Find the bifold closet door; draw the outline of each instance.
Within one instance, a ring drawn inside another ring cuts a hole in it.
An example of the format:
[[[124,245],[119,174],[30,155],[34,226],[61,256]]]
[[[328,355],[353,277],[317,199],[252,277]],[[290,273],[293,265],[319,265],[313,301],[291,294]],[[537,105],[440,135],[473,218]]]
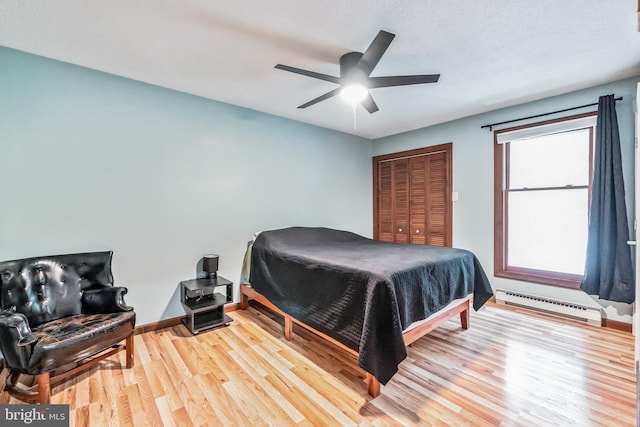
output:
[[[377,181],[378,213],[379,224],[378,231],[378,239],[383,241],[409,243],[409,159],[401,159],[399,160],[380,162],[378,165],[378,183]]]
[[[446,156],[443,152],[410,158],[410,243],[444,246],[447,244],[446,233],[446,220],[448,212],[448,201],[446,173]]]
[[[451,246],[451,143],[440,146],[382,156],[374,157],[374,238],[383,241],[447,246]]]

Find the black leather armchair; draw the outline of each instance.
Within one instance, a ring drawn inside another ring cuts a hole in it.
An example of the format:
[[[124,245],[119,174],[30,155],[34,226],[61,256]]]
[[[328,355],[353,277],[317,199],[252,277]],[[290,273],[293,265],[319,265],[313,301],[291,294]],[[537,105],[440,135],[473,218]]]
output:
[[[135,324],[135,311],[123,302],[127,289],[123,287],[114,287],[111,269],[112,252],[88,253],[50,256],[0,262],[0,349],[6,366],[10,371],[6,381],[5,390],[23,400],[49,403],[51,390],[53,384],[122,350],[126,350],[126,367],[133,367],[133,335]],[[30,388],[19,387],[17,379],[22,374],[35,375],[38,383]],[[117,345],[125,339],[125,346]]]

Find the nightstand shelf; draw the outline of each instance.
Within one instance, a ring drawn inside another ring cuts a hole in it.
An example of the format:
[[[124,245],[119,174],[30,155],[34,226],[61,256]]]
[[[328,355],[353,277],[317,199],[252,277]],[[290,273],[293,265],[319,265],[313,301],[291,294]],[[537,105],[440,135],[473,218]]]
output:
[[[224,304],[232,301],[232,282],[220,276],[210,279],[196,279],[180,282],[180,288],[181,302],[186,314],[183,323],[194,335],[205,330],[229,324],[233,320],[224,313]],[[225,287],[225,294],[215,291],[221,287]]]

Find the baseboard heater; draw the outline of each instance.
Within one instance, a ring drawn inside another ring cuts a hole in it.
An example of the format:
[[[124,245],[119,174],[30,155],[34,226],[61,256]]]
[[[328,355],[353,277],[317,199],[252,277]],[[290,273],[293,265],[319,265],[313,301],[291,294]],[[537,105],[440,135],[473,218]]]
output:
[[[548,312],[570,318],[585,321],[591,325],[601,326],[602,322],[602,314],[600,309],[579,304],[528,294],[498,289],[496,292],[496,302],[499,304],[515,305],[536,310]]]

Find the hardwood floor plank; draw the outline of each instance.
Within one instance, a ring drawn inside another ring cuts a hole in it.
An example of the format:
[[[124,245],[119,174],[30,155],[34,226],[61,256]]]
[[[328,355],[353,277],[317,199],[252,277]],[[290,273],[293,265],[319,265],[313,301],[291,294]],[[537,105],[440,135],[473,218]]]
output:
[[[287,400],[304,419],[314,426],[331,426],[333,422],[332,418],[327,415],[327,413],[314,402],[307,399],[300,399],[301,391],[294,386],[289,385],[278,373],[266,375],[265,379]],[[304,421],[302,420],[297,422],[300,424]]]
[[[144,371],[144,375],[146,376],[153,398],[156,399],[161,398],[161,397],[166,399],[166,391],[163,382],[159,378],[158,374],[156,371],[164,368],[161,361],[151,361],[147,363],[142,365],[141,367]],[[173,384],[169,382],[168,384]]]
[[[176,385],[171,378],[164,363],[160,360],[155,360],[150,363],[143,366],[145,372],[149,378],[149,383],[152,390],[154,398],[164,397],[169,405],[169,407],[172,412],[184,407],[184,403],[176,388]]]
[[[134,338],[134,349],[135,347],[134,356],[134,365],[142,365],[151,362],[151,353],[147,348],[146,343],[142,335],[135,335]]]
[[[180,357],[188,369],[191,375],[206,374],[209,370],[209,364],[207,358],[203,358],[203,352],[198,350],[196,341],[180,339],[174,339],[173,343]]]
[[[218,417],[222,423],[221,425],[229,426],[252,427],[248,419],[244,416],[242,412],[236,409],[237,403],[233,398],[226,390],[221,382],[211,373],[196,378],[202,390],[204,395],[207,399]]]
[[[218,362],[220,355],[226,353],[220,346],[203,345],[200,347],[203,352],[209,356],[209,373],[215,377],[220,383],[224,383],[230,380],[227,372],[222,368]]]
[[[160,331],[159,337],[162,344],[162,350],[163,360],[172,379],[175,383],[179,383],[182,378],[192,375],[187,364],[189,362],[182,359],[176,347],[176,343],[186,339],[177,334],[179,327],[175,327]]]
[[[283,338],[282,319],[262,307],[251,305],[248,310],[228,313],[235,321],[228,326],[192,336],[182,324],[136,335],[135,368],[125,370],[123,354],[116,355],[93,368],[58,385],[53,389],[52,402],[70,404],[70,426],[129,426],[150,425],[185,426],[252,426],[256,425],[327,426],[345,425],[362,426],[570,426],[635,426],[637,404],[632,335],[626,332],[592,326],[538,313],[489,305],[479,312],[472,312],[471,328],[463,332],[457,319],[444,324],[412,345],[398,372],[375,399],[367,395],[363,372],[353,356],[295,325],[291,342]],[[0,402],[21,403],[2,392]],[[27,377],[20,381],[28,384],[31,378]]]
[[[242,360],[234,356],[232,352],[220,354],[219,358],[221,367],[224,366],[228,373],[230,380],[223,385],[231,393],[231,388],[236,394],[241,390],[244,395],[243,400],[251,398],[250,403],[267,423],[274,425],[289,425],[293,422],[282,409],[272,400],[267,391],[262,386],[261,382],[247,373],[243,368]]]
[[[125,388],[121,386],[118,395],[117,403],[118,421],[120,426],[133,426],[133,417],[131,409],[131,405]]]
[[[75,387],[76,389],[76,399],[75,403],[76,407],[87,407],[88,412],[88,406],[90,403],[90,386],[89,373],[94,370],[92,369],[84,372],[76,377],[77,383]]]
[[[184,379],[180,386],[180,393],[185,404],[184,406],[188,414],[194,425],[198,426],[203,425],[222,425],[222,423],[211,406],[209,402],[200,388],[200,384],[192,377]]]
[[[219,333],[220,329],[217,329],[205,334],[202,334],[197,338],[206,340],[210,346],[214,347],[215,350],[221,352],[228,352],[232,350],[230,346],[226,343],[221,334]]]
[[[275,359],[271,358],[270,362],[275,368],[274,374],[279,378],[284,379],[286,383],[293,387],[308,398],[315,404],[311,406],[322,408],[322,418],[329,421],[334,425],[351,425],[353,422],[340,411],[331,405],[315,388],[302,378],[299,377],[294,371],[296,367],[290,369],[281,364]],[[283,346],[282,352],[290,355],[291,350]],[[262,357],[269,357],[264,352]],[[255,351],[261,351],[257,347]]]
[[[263,369],[262,372],[256,370],[253,364],[254,358],[247,357],[246,352],[234,352],[236,351],[230,353],[231,356],[235,358],[236,362],[249,376],[257,385],[266,392],[270,400],[273,400],[279,407],[278,412],[282,411],[287,419],[291,419],[295,423],[299,423],[305,418],[291,403],[288,399],[287,399],[268,381],[264,378],[270,373]]]
[[[256,355],[249,344],[248,344],[239,337],[238,333],[234,333],[235,328],[226,328],[224,332],[231,331],[222,335],[229,345],[232,350],[228,352],[237,362],[244,361],[243,365],[247,367],[245,370],[250,371],[247,373],[253,377],[262,377],[266,376],[268,372],[266,364],[262,361],[260,357]]]
[[[193,427],[194,425],[185,407],[184,406],[173,412],[173,418],[175,421],[175,423],[181,427]]]
[[[139,365],[132,368],[135,373],[136,382],[141,400],[144,406],[144,410],[146,418],[151,425],[162,425],[162,420],[160,414],[156,405],[152,404],[155,400],[154,394],[150,385],[150,383],[144,367]]]
[[[108,420],[107,415],[104,410],[104,404],[100,401],[93,401],[89,406],[89,426],[104,426],[108,424]]]
[[[70,425],[74,425],[77,427],[85,427],[90,425],[89,405],[85,405],[77,408],[72,412],[70,421]]]
[[[151,362],[157,360],[162,360],[162,355],[155,331],[152,331],[147,333],[141,334],[135,337],[140,337],[144,343],[148,353],[149,358]]]
[[[138,384],[134,384],[126,387],[125,392],[129,406],[130,406],[131,416],[132,425],[136,426],[145,425],[152,425],[147,422],[147,418],[145,412],[145,407],[142,400],[139,389]]]
[[[155,399],[155,404],[157,407],[161,419],[163,423],[164,427],[181,427],[174,419],[173,415],[174,415],[166,396],[162,396]]]
[[[292,417],[295,421],[299,413],[313,425],[331,425],[332,417],[313,400],[307,399],[300,399],[301,391],[292,384],[286,378],[289,372],[295,365],[291,364],[279,354],[280,347],[272,345],[274,343],[263,343],[252,348],[257,355],[263,359],[271,368],[270,372],[263,378],[293,407],[296,411]],[[303,425],[305,421],[299,421],[299,424]],[[286,411],[287,406],[283,405]]]
[[[100,367],[97,366],[88,371],[89,377],[88,376],[89,384],[89,400],[90,404],[97,402],[104,402],[107,400],[105,390],[103,386],[104,382],[101,375],[100,371]],[[90,409],[91,412],[91,406]]]
[[[225,390],[231,397],[234,402],[236,402],[236,410],[240,412],[242,417],[246,419],[251,426],[257,426],[268,425],[269,423],[267,419],[262,417],[260,405],[254,405],[253,402],[258,399],[254,394],[247,392],[246,388],[241,385],[231,381],[225,383],[223,386]],[[270,415],[266,415],[268,419]]]
[[[116,427],[120,425],[118,420],[119,418],[117,406],[118,394],[118,387],[113,381],[113,374],[112,376],[113,369],[100,369],[99,371],[101,380],[101,384],[106,401],[104,402],[105,408],[104,410],[107,421],[106,425]]]

